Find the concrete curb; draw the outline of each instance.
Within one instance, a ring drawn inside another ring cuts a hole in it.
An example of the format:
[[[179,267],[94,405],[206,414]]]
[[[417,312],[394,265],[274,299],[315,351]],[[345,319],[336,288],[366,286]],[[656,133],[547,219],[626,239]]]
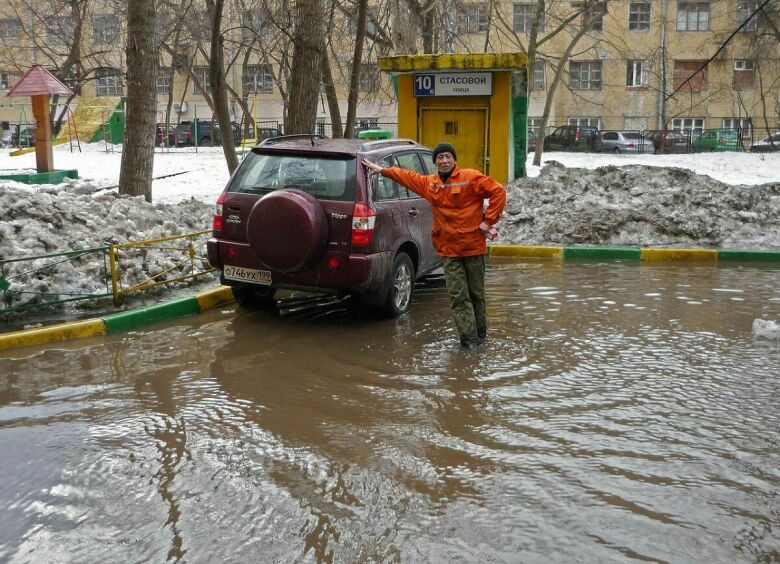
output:
[[[713,249],[673,249],[634,247],[600,247],[578,246],[530,246],[493,244],[490,248],[490,256],[524,258],[575,259],[639,260],[646,262],[677,261],[677,260],[718,262],[723,261],[773,262],[780,262],[780,251],[721,250]]]
[[[148,324],[202,312],[233,301],[232,290],[227,286],[221,286],[199,293],[194,296],[170,302],[105,316],[100,318],[58,324],[46,327],[0,334],[0,350],[32,345],[38,345],[100,335],[112,334]]]

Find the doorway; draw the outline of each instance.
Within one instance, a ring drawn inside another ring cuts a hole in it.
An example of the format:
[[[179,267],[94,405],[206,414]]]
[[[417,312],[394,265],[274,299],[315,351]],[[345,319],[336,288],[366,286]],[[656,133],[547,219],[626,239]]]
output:
[[[486,150],[488,115],[489,109],[485,107],[461,108],[422,107],[419,125],[418,138],[422,144],[433,147],[442,142],[451,143],[456,150],[458,166],[462,168],[474,168],[489,175],[489,161]]]

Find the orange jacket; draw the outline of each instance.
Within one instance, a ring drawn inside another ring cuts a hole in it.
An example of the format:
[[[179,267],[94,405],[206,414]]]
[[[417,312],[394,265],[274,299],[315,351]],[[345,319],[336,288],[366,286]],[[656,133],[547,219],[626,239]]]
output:
[[[455,168],[444,184],[438,174],[422,175],[412,171],[395,167],[389,167],[382,170],[383,176],[393,179],[426,199],[433,209],[433,228],[431,233],[432,241],[438,255],[448,257],[457,257],[479,255],[487,252],[486,239],[479,229],[479,225],[483,220],[491,227],[498,221],[504,209],[506,201],[506,190],[500,183],[476,170]],[[489,206],[483,215],[484,199],[489,198]]]

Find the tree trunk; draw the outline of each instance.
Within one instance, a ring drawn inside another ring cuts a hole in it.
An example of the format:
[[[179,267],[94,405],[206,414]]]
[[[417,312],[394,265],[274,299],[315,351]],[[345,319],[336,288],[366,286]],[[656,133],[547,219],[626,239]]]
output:
[[[317,107],[321,78],[321,66],[324,47],[324,26],[320,25],[323,19],[323,12],[320,0],[297,0],[297,20],[295,33],[293,57],[288,87],[289,103],[285,117],[285,134],[313,133],[316,120]]]
[[[154,155],[156,95],[156,79],[159,67],[159,55],[154,43],[154,35],[148,31],[155,29],[156,9],[156,0],[128,0],[126,60],[127,64],[127,113],[119,185],[119,193],[135,196],[143,195],[147,202],[152,202],[152,180]]]
[[[331,70],[329,58],[327,54],[327,49],[323,53],[322,66],[323,82],[331,120],[332,132],[331,134],[332,138],[343,138],[343,130],[339,105]]]
[[[368,8],[368,0],[359,0],[358,5],[358,12],[356,36],[351,71],[348,98],[347,114],[344,135],[347,138],[352,138],[354,134],[354,128],[356,116],[360,78],[362,67],[362,58],[363,46],[366,29],[366,20]]]
[[[544,148],[544,140],[548,118],[551,112],[554,96],[572,52],[579,41],[586,33],[587,25],[582,25],[574,36],[561,57],[560,57],[553,81],[547,93],[543,114],[540,121],[539,130],[537,134],[537,144],[533,161],[533,166],[540,166],[541,158]]]
[[[212,90],[212,97],[214,113],[220,130],[220,135],[223,151],[229,171],[232,174],[239,164],[233,134],[233,126],[230,114],[224,63],[224,40],[221,27],[222,17],[224,6],[224,0],[205,0],[211,20],[211,37],[209,79]]]

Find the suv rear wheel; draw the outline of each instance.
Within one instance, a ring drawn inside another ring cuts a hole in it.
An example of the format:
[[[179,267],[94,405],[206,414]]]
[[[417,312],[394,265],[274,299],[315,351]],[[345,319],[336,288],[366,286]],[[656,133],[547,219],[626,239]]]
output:
[[[270,306],[274,304],[275,289],[268,287],[264,287],[253,284],[239,284],[232,287],[233,297],[240,306],[249,309],[257,309]]]
[[[388,317],[397,317],[409,311],[413,295],[414,283],[415,277],[414,266],[411,259],[408,254],[402,252],[397,254],[393,261],[390,271],[389,284],[386,303],[384,304],[383,311]]]

